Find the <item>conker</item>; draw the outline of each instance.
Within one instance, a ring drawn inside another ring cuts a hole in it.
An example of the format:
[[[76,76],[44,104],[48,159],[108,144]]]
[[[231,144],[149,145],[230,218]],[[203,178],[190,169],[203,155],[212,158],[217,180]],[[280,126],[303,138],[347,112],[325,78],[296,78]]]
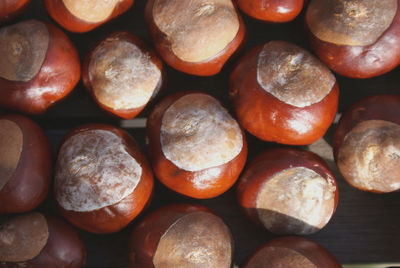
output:
[[[258,46],[250,50],[239,62],[234,69],[230,77],[230,97],[238,119],[242,126],[253,135],[263,140],[293,145],[304,145],[313,143],[324,135],[334,119],[337,111],[339,90],[335,78],[328,69],[319,60],[303,49],[287,42],[279,41],[272,41],[264,45]]]
[[[316,0],[311,0],[306,15],[306,26],[308,30],[311,46],[320,59],[328,65],[332,70],[341,75],[353,78],[368,78],[381,75],[395,68],[400,62],[400,23],[399,0],[385,0],[379,1],[379,5],[375,0],[328,0],[324,1]]]
[[[0,1],[0,23],[7,21],[15,17],[24,11],[27,7],[31,1],[29,0],[2,0],[4,1]]]
[[[0,106],[9,109],[31,114],[37,114],[45,112],[52,104],[62,99],[69,94],[78,82],[80,77],[80,65],[78,55],[74,46],[67,36],[61,30],[50,24],[35,20],[28,20],[9,26],[0,29]]]
[[[97,44],[86,57],[83,68],[83,80],[85,85],[101,108],[109,112],[125,119],[131,119],[141,112],[149,101],[156,96],[162,87],[165,81],[165,74],[162,62],[150,48],[141,40],[136,36],[126,31],[120,31],[110,35]]]
[[[44,200],[47,195],[49,187],[52,169],[51,151],[47,137],[38,125],[29,119],[23,116],[10,114],[0,116],[0,214],[7,213],[19,213],[29,211],[35,208]]]
[[[338,201],[338,191],[334,176],[324,161],[314,153],[310,152],[286,148],[268,150],[254,158],[245,170],[239,181],[237,192],[239,203],[248,217],[255,222],[262,225],[269,231],[276,234],[286,234],[307,235],[317,232],[326,225],[334,214]]]
[[[32,268],[53,267],[77,268],[84,267],[86,260],[86,251],[84,243],[76,231],[62,220],[36,212],[32,212],[14,217],[0,225],[0,266],[7,268],[28,267]]]
[[[268,242],[256,251],[241,267],[244,268],[257,268],[262,267],[277,268],[281,267],[300,268],[340,268],[342,267],[335,257],[323,247],[315,242],[301,237],[279,237]]]
[[[57,204],[62,214],[73,224],[89,232],[96,233],[110,233],[119,231],[131,222],[142,210],[150,199],[153,187],[153,176],[146,159],[133,139],[127,133],[120,129],[112,126],[99,124],[91,124],[78,127],[69,132],[64,139],[60,147],[56,166],[55,183],[54,187]]]
[[[361,190],[379,193],[385,193],[400,190],[400,95],[374,95],[365,98],[353,104],[343,115],[340,120],[334,135],[334,154],[337,166],[342,175],[349,184]]]
[[[134,227],[130,239],[129,253],[130,267],[154,268],[165,267],[207,267],[230,268],[233,257],[234,243],[230,230],[221,218],[205,207],[194,205],[170,205],[155,211],[148,215]]]
[[[188,91],[174,94],[169,96],[157,104],[149,116],[147,122],[148,151],[156,177],[167,187],[183,195],[195,198],[210,198],[215,197],[225,192],[234,184],[243,168],[247,157],[247,146],[245,135],[236,121],[221,104],[218,100],[207,94],[199,91]]]
[[[127,11],[133,4],[134,0],[109,0],[105,1],[93,0],[87,0],[83,1],[79,0],[44,0],[45,7],[52,18],[65,29],[72,32],[82,33],[90,31]]]
[[[217,74],[231,55],[236,51],[243,41],[245,36],[245,26],[232,0],[199,0],[195,1],[189,0],[149,0],[146,5],[145,18],[149,28],[150,33],[157,50],[166,63],[178,70],[190,74],[201,76],[209,76]]]
[[[279,23],[288,22],[294,20],[299,14],[303,8],[304,0],[237,0],[237,4],[240,9],[245,13],[250,16],[256,19],[263,21],[275,23]]]

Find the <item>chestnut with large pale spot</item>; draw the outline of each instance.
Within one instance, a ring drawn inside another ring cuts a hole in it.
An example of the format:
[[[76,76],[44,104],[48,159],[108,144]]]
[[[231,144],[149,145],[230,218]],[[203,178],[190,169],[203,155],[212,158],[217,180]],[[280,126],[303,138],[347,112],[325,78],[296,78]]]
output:
[[[58,206],[63,215],[73,224],[87,231],[95,233],[110,233],[119,231],[132,221],[142,210],[149,201],[153,187],[153,176],[145,158],[138,146],[130,136],[120,129],[111,126],[97,124],[99,125],[85,125],[72,130],[65,138],[60,148],[57,162],[54,189]]]
[[[9,26],[0,29],[0,106],[9,109],[31,114],[39,114],[44,112],[52,105],[67,96],[73,89],[78,82],[80,77],[80,65],[77,52],[73,44],[65,34],[53,25],[35,20],[28,20]]]
[[[337,206],[338,198],[338,192],[334,176],[322,159],[312,153],[293,149],[284,148],[269,150],[259,155],[252,161],[243,174],[238,184],[238,195],[239,203],[249,217],[258,224],[262,224],[268,231],[278,234],[286,234],[307,235],[317,232],[327,224],[333,215]]]
[[[28,6],[31,0],[2,0],[4,1],[0,1],[0,23],[8,21],[12,19],[24,11]]]
[[[194,205],[182,205],[170,205],[157,210],[147,216],[133,229],[130,240],[129,253],[130,267],[152,267],[156,268],[177,267],[202,267],[206,268],[211,267],[227,268],[231,267],[233,256],[233,239],[229,229],[221,218],[205,207]]]
[[[132,119],[143,110],[147,103],[155,97],[163,87],[165,80],[165,74],[162,62],[151,49],[147,46],[138,37],[127,31],[119,31],[108,36],[97,44],[86,57],[83,67],[83,82],[101,108],[116,115],[125,119]]]
[[[297,268],[338,268],[342,267],[335,257],[324,248],[318,244],[310,240],[299,237],[279,237],[268,242],[252,254],[241,267],[246,268],[257,268],[261,267],[278,268],[284,267]]]
[[[166,98],[157,105],[151,113],[148,119],[147,124],[148,150],[154,171],[158,179],[167,187],[181,194],[195,198],[210,198],[215,197],[225,192],[234,184],[245,164],[247,153],[247,145],[244,134],[239,125],[224,107],[214,98],[208,94],[197,91],[189,91],[177,93]]]
[[[380,193],[386,193],[400,190],[400,121],[398,117],[400,116],[400,97],[396,95],[373,95],[357,102],[350,107],[343,115],[339,122],[334,138],[334,152],[336,163],[340,172],[349,184],[361,190]]]
[[[275,23],[281,23],[288,22],[295,19],[299,14],[303,8],[304,0],[236,0],[237,4],[240,9],[245,13],[250,16],[256,19],[263,21]]]
[[[236,114],[242,126],[253,135],[263,140],[293,145],[304,145],[313,143],[324,135],[334,119],[337,110],[339,90],[335,78],[326,66],[307,51],[290,43],[281,41],[272,41],[264,45],[258,46],[250,50],[239,62],[234,69],[230,77],[230,98],[235,109]]]
[[[99,26],[119,16],[128,10],[133,4],[134,0],[56,0],[44,0],[45,7],[52,18],[64,28],[68,30],[68,31],[82,33],[90,31]]]
[[[151,0],[147,2],[145,14],[146,21],[149,27],[151,36],[160,55],[170,66],[180,71],[190,74],[202,76],[210,76],[218,73],[228,59],[238,48],[244,39],[245,33],[244,23],[231,0],[198,0],[194,1],[188,0]]]
[[[47,137],[37,124],[25,117],[18,115],[4,115],[0,117],[0,214],[7,213],[19,213],[29,211],[35,208],[44,200],[47,195],[49,187],[52,167],[50,146]]]
[[[59,219],[51,216],[47,216],[37,212],[34,212],[13,217],[0,225],[0,261],[1,267],[64,267],[77,268],[84,267],[86,260],[86,250],[83,241],[74,229]]]
[[[385,0],[381,1],[369,0],[328,0],[324,1],[312,0],[309,5],[306,15],[306,24],[311,46],[321,60],[327,64],[329,68],[341,75],[347,76],[353,78],[368,78],[381,75],[395,68],[400,62],[400,23],[399,0]]]

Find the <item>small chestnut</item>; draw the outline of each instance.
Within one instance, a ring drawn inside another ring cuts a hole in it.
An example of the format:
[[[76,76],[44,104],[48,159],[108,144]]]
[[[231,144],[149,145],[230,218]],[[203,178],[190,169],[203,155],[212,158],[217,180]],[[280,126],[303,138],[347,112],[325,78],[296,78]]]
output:
[[[353,104],[343,115],[340,120],[334,135],[334,156],[339,170],[346,181],[351,185],[361,190],[379,193],[386,193],[400,190],[400,95],[374,95],[363,99]]]
[[[170,205],[155,211],[148,215],[134,227],[130,238],[129,253],[129,257],[130,267],[152,268],[167,267],[207,267],[230,268],[232,263],[234,246],[233,238],[229,229],[220,217],[205,207],[194,205]]]
[[[231,0],[199,0],[195,1],[189,0],[149,0],[146,5],[145,18],[154,43],[158,52],[168,65],[180,71],[190,74],[201,76],[209,76],[217,74],[231,55],[235,52],[242,43],[245,36],[245,27],[239,13]]]
[[[259,20],[275,23],[279,23],[288,22],[294,20],[299,14],[303,8],[304,0],[241,0],[237,0],[237,5],[243,12],[252,17]]]
[[[5,268],[28,267],[32,268],[53,267],[77,268],[84,267],[86,260],[86,250],[83,241],[75,230],[70,226],[61,220],[57,218],[36,212],[20,215],[12,218],[0,225],[0,266]]]
[[[342,267],[335,257],[323,247],[315,242],[301,237],[279,237],[268,242],[256,251],[241,267],[244,268],[257,268],[262,267],[277,268],[281,267],[300,268],[340,268]]]
[[[239,121],[244,128],[255,136],[263,140],[293,145],[305,145],[313,143],[324,135],[334,119],[337,111],[339,90],[334,76],[321,62],[307,51],[290,43],[281,41],[272,41],[264,45],[258,46],[250,50],[239,62],[234,69],[230,77],[230,97]]]
[[[23,12],[27,7],[31,1],[32,0],[2,0],[4,1],[0,1],[0,23],[7,21],[13,18]]]
[[[18,115],[2,115],[0,118],[0,214],[7,213],[19,213],[29,211],[35,208],[44,200],[47,195],[50,183],[52,168],[51,152],[49,143],[45,134],[38,125],[26,117]]]
[[[62,99],[69,94],[78,82],[80,77],[80,65],[78,55],[74,46],[67,36],[61,30],[50,24],[35,20],[28,20],[9,26],[0,29],[0,106],[9,109],[31,114],[37,114],[45,112],[52,104]]]
[[[208,94],[196,91],[189,91],[172,94],[157,104],[149,116],[147,122],[148,151],[156,177],[167,187],[183,195],[195,198],[213,198],[225,192],[234,184],[243,168],[247,157],[247,146],[245,135],[236,121],[220,103],[220,102]]]
[[[127,11],[133,4],[134,0],[109,0],[105,1],[93,0],[44,0],[45,7],[52,18],[65,29],[72,32],[82,33],[90,31]]]
[[[306,24],[311,46],[320,59],[327,64],[329,68],[341,75],[353,78],[368,78],[381,75],[395,68],[400,62],[400,15],[399,6],[400,0],[380,0],[379,3],[374,0],[327,0],[323,1],[317,0],[311,0],[306,13]]]
[[[112,126],[99,124],[91,124],[78,127],[69,132],[64,139],[60,147],[56,166],[55,183],[54,187],[56,200],[60,211],[68,221],[80,228],[93,233],[110,233],[119,231],[131,222],[142,210],[148,202],[151,196],[153,187],[153,178],[151,170],[145,157],[136,143],[127,133],[120,129]]]
[[[239,203],[248,217],[255,222],[262,225],[269,231],[276,234],[286,234],[307,235],[317,232],[326,225],[334,214],[338,201],[338,191],[334,176],[324,161],[314,153],[310,152],[286,148],[268,150],[253,159],[240,178],[237,190]]]
[[[126,31],[119,31],[110,35],[97,44],[86,57],[83,67],[83,73],[82,75],[84,84],[100,107],[109,112],[125,119],[131,119],[143,110],[145,106],[161,89],[165,80],[165,75],[162,62],[151,49],[144,44],[144,42],[134,35]]]

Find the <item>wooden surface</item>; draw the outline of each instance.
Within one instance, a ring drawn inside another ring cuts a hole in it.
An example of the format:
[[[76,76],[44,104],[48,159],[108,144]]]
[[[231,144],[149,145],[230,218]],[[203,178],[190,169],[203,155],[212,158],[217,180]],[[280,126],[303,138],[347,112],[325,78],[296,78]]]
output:
[[[399,246],[400,236],[400,193],[381,195],[362,192],[352,188],[340,177],[334,164],[330,145],[333,131],[335,126],[333,125],[323,139],[310,146],[311,150],[324,157],[337,176],[339,188],[339,203],[337,211],[330,223],[321,231],[308,237],[324,246],[343,263],[400,262],[400,250]],[[156,182],[154,198],[150,207],[144,214],[168,203],[195,203],[207,206],[219,214],[231,228],[236,244],[235,265],[241,264],[256,248],[275,236],[252,225],[240,211],[236,201],[235,186],[220,197],[209,200],[195,200],[179,196]],[[66,99],[41,116],[33,117],[45,130],[51,142],[55,158],[59,142],[69,129],[80,124],[98,122],[127,126],[132,123],[123,122],[102,112],[92,100],[80,82],[73,93]],[[139,216],[132,224],[119,233],[110,235],[95,235],[80,231],[87,245],[88,256],[87,267],[128,267],[127,246],[131,228],[143,216]],[[130,30],[149,43],[151,42],[143,17],[145,0],[137,0],[132,8],[119,18],[89,33],[83,34],[67,33],[78,48],[82,61],[89,48],[106,35],[116,30]],[[395,70],[381,77],[365,80],[355,80],[337,76],[340,91],[339,113],[347,108],[350,104],[364,96],[380,93],[398,93],[400,88],[400,69]],[[303,33],[303,14],[293,22],[281,25],[271,25],[258,22],[243,15],[248,32],[248,40],[244,50],[238,56],[253,46],[272,40],[286,40],[309,49]],[[182,74],[168,67],[167,72],[167,90],[163,95],[178,91],[193,89],[206,91],[217,97],[229,107],[227,81],[234,59],[217,76],[204,78]],[[31,18],[51,21],[40,0],[33,0],[28,10],[15,21]],[[263,142],[247,134],[249,146],[249,160],[267,148],[276,147],[280,145]],[[126,129],[141,145],[145,150],[145,129],[140,127]],[[57,214],[51,193],[38,210]],[[138,116],[143,119],[148,113],[148,109]],[[139,125],[143,125],[143,120],[138,120]]]

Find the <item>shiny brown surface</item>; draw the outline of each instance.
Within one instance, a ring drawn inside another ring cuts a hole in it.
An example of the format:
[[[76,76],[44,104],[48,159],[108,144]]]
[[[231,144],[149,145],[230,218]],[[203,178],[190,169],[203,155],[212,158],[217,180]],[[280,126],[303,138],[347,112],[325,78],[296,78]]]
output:
[[[302,10],[304,1],[302,0],[240,0],[236,0],[237,4],[240,9],[245,13],[250,16],[256,19],[269,22],[278,23],[288,22],[296,18]]]
[[[147,148],[155,175],[165,186],[183,195],[202,199],[215,197],[225,192],[234,184],[243,168],[247,157],[247,144],[244,133],[242,131],[243,141],[243,146],[241,152],[232,160],[222,165],[192,172],[181,169],[166,158],[161,148],[160,133],[162,117],[167,108],[178,99],[183,96],[190,93],[200,93],[197,91],[185,91],[169,96],[157,104],[149,116],[146,131],[149,142]],[[198,187],[196,184],[197,179],[201,181],[204,176],[208,179],[213,178],[213,183],[206,186]]]
[[[25,212],[33,209],[41,203],[46,197],[49,187],[52,167],[51,164],[51,155],[49,142],[43,131],[39,127],[36,123],[25,117],[18,115],[2,115],[0,119],[4,119],[9,120],[17,124],[20,128],[23,134],[23,145],[21,155],[16,169],[12,176],[0,191],[0,214],[9,213],[16,213]]]
[[[25,10],[28,6],[31,0],[4,0],[0,2],[0,23],[10,20],[17,16]]]
[[[111,233],[119,231],[127,225],[143,210],[150,198],[153,188],[153,175],[145,157],[133,139],[127,133],[120,129],[112,126],[99,124],[91,124],[78,127],[72,130],[64,137],[64,141],[75,134],[88,129],[101,129],[110,131],[121,138],[126,147],[127,152],[139,163],[142,168],[142,175],[139,182],[133,192],[116,204],[107,206],[103,208],[96,210],[84,212],[80,212],[64,209],[58,203],[58,207],[62,214],[74,225],[89,232],[96,233]]]

